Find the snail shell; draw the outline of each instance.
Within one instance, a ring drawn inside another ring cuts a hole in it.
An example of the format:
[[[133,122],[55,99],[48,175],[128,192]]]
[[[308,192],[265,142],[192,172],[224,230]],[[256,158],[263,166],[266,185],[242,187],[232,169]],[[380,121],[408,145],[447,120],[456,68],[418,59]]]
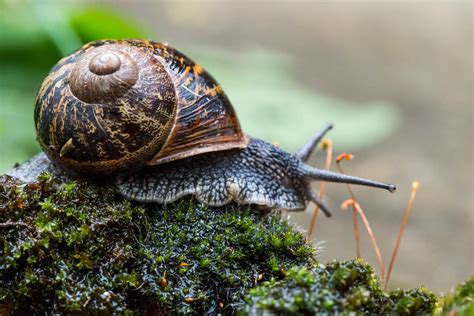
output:
[[[219,85],[209,74],[183,54],[163,44],[144,40],[102,40],[87,44],[77,51],[59,61],[53,68],[41,86],[36,98],[34,118],[38,141],[48,157],[62,167],[79,174],[96,175],[130,171],[149,165],[155,165],[207,152],[246,147],[248,140],[242,131],[233,107]]]

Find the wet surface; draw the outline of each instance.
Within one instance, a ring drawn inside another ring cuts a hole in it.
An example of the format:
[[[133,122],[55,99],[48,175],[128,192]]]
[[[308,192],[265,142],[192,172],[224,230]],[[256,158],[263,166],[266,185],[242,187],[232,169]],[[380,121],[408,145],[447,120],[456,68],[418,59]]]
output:
[[[437,292],[444,292],[473,273],[473,135],[471,6],[469,2],[357,2],[321,3],[299,2],[258,2],[220,3],[212,1],[197,4],[178,2],[150,3],[122,2],[118,5],[150,27],[159,35],[158,40],[167,41],[178,47],[197,44],[214,45],[237,50],[263,46],[280,50],[296,57],[295,75],[302,85],[321,93],[357,101],[386,100],[398,105],[402,113],[402,127],[387,141],[363,151],[354,152],[356,159],[345,166],[350,174],[396,183],[400,189],[394,194],[357,187],[356,193],[371,223],[387,265],[403,214],[412,180],[419,180],[421,185],[392,276],[392,287],[412,287],[423,285]],[[325,249],[319,256],[323,259],[340,259],[353,257],[355,253],[350,213],[338,212],[339,204],[347,198],[344,185],[328,185],[329,195],[325,200],[336,213],[330,220],[320,217],[316,225],[315,240],[325,240]],[[370,243],[362,231],[362,255],[375,265]],[[310,211],[291,215],[299,225],[307,227],[310,217]],[[322,167],[323,156],[319,155],[313,161]]]

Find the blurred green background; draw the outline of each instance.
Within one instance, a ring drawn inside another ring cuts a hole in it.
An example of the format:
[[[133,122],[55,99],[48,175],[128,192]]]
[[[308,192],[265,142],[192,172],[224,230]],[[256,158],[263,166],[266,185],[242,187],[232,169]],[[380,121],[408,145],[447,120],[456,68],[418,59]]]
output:
[[[248,134],[281,144],[287,150],[294,151],[326,122],[334,122],[335,128],[329,135],[336,145],[336,152],[350,151],[358,157],[351,165],[351,173],[398,184],[400,188],[398,195],[388,196],[383,192],[357,189],[387,261],[394,241],[411,181],[417,178],[422,182],[422,189],[401,250],[392,285],[405,287],[423,284],[435,290],[445,291],[472,273],[472,212],[473,208],[472,155],[472,92],[469,86],[472,81],[471,38],[469,34],[469,2],[442,3],[437,1],[420,3],[396,2],[349,2],[323,3],[280,1],[270,2],[164,1],[45,1],[2,1],[0,7],[0,171],[4,171],[38,153],[32,118],[35,94],[43,78],[58,60],[91,40],[106,38],[148,38],[169,43],[197,61],[219,81],[235,107],[244,129]],[[315,240],[326,240],[326,249],[320,254],[323,259],[354,257],[350,215],[339,212],[332,220],[319,218]],[[327,200],[333,210],[346,198],[344,187],[330,185]],[[297,224],[307,228],[311,209],[304,213],[291,215]],[[363,238],[363,255],[368,260],[375,263],[369,242]],[[312,163],[321,166],[323,158],[320,153]]]

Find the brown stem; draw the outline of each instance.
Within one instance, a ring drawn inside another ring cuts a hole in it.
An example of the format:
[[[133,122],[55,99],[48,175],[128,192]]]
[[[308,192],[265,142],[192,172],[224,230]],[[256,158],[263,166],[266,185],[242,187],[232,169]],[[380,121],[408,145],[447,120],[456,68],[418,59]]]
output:
[[[333,150],[333,145],[332,140],[328,139],[323,142],[323,148],[327,149],[326,161],[325,168],[326,170],[330,170],[331,163]],[[311,220],[310,225],[308,229],[307,236],[306,240],[310,240],[314,230],[316,219],[319,211],[319,207],[320,206],[316,205]],[[323,180],[320,184],[320,191],[319,198],[322,199],[324,195],[326,186],[324,181]]]
[[[353,211],[353,225],[354,237],[356,245],[356,256],[357,258],[361,258],[360,247],[360,243],[358,229],[357,213],[356,209],[354,205],[352,205]],[[353,155],[347,154],[343,154],[339,155],[336,161],[336,164],[338,169],[341,173],[345,174],[340,164],[341,161],[345,159],[349,160],[353,159]],[[346,184],[349,193],[351,197],[354,201],[358,201],[357,200],[349,184]]]
[[[412,183],[412,189],[411,193],[405,212],[400,228],[395,247],[394,248],[391,259],[390,264],[388,271],[387,276],[384,287],[386,289],[388,285],[395,260],[401,241],[403,235],[404,229],[407,223],[408,218],[416,195],[416,193],[419,187],[419,183],[420,182],[416,181]]]
[[[365,226],[372,243],[373,247],[375,251],[380,270],[380,275],[381,275],[380,279],[382,283],[382,285],[385,279],[385,269],[382,257],[379,249],[377,245],[375,237],[368,221],[362,209],[359,204],[355,201],[351,199],[348,199],[350,200],[346,200],[342,205],[342,208],[346,209],[349,205],[353,205],[361,217],[362,220]]]
[[[356,256],[357,258],[361,258],[360,248],[360,244],[358,228],[357,212],[354,206],[353,209],[353,223],[354,237],[356,245]]]

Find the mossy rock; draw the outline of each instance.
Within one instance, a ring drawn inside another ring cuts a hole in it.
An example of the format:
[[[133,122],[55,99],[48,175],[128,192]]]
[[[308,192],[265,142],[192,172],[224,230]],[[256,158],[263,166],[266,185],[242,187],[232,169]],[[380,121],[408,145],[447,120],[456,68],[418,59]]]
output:
[[[36,184],[21,184],[6,176],[0,178],[0,241],[2,245],[0,252],[0,301],[15,311],[75,312],[86,311],[91,313],[136,311],[141,312],[153,305],[154,312],[161,310],[183,313],[205,313],[232,312],[240,306],[249,290],[260,282],[273,278],[281,278],[287,270],[294,266],[312,265],[315,249],[305,243],[304,237],[290,225],[274,216],[266,216],[260,211],[231,204],[224,208],[210,208],[189,199],[165,206],[154,204],[135,204],[121,198],[108,186],[73,182],[59,185],[49,174],[42,174]]]
[[[474,276],[471,276],[467,281],[457,286],[453,293],[452,293],[440,299],[442,307],[441,310],[441,314],[446,315],[474,315]]]
[[[432,314],[436,305],[437,297],[432,293],[423,288],[405,291],[401,290],[390,292],[385,292],[381,289],[378,278],[375,274],[372,267],[360,260],[355,260],[342,262],[334,261],[327,264],[317,264],[310,271],[305,267],[295,267],[289,270],[285,278],[278,281],[274,279],[263,284],[251,290],[244,313],[255,315],[263,314],[280,315],[294,314],[303,315],[313,315],[317,313],[348,313],[353,312],[374,315],[405,315]]]
[[[352,311],[379,314],[392,311],[401,313],[430,312],[435,307],[436,296],[424,290],[383,292],[371,267],[360,261],[335,262],[324,265],[315,260],[316,249],[305,242],[304,234],[275,214],[264,213],[256,208],[232,204],[222,208],[207,207],[189,198],[167,205],[133,203],[123,199],[109,185],[80,182],[61,183],[45,172],[35,183],[22,184],[7,176],[0,176],[0,313],[84,313],[93,314],[138,313],[165,314],[169,313],[218,314],[252,313],[309,314],[324,312]]]

